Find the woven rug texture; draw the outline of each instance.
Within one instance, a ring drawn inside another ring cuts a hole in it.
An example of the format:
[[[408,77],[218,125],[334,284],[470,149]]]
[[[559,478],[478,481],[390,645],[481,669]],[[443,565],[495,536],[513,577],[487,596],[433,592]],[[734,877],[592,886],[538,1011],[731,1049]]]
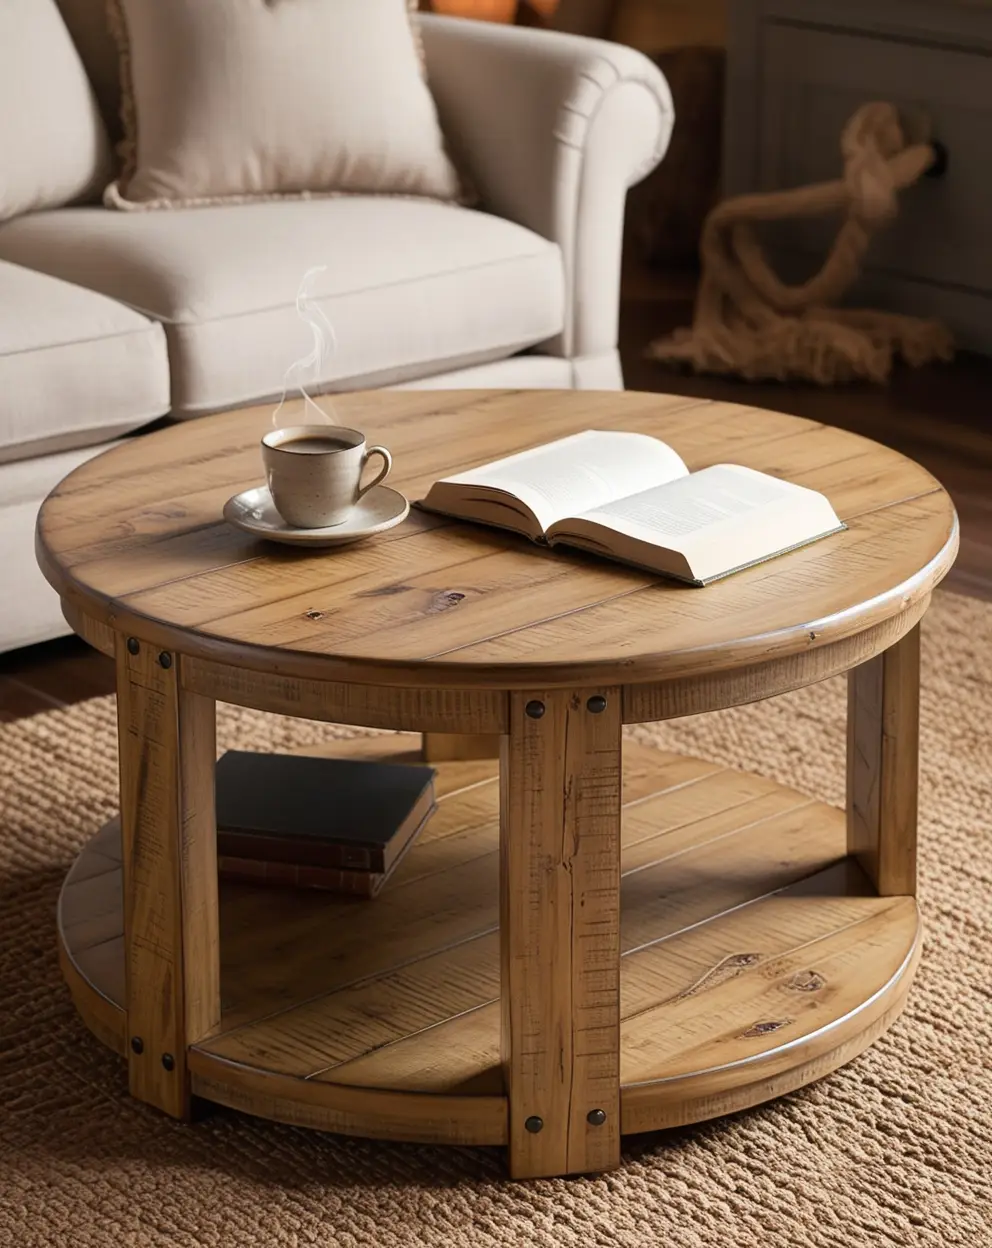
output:
[[[604,1176],[512,1184],[505,1178],[501,1151],[400,1145],[308,1132],[220,1109],[188,1127],[129,1099],[124,1063],[100,1045],[78,1021],[59,976],[53,915],[62,878],[78,849],[116,809],[116,730],[112,697],[0,726],[0,1248],[257,1248],[547,1245],[694,1248],[892,1248],[992,1243],[992,606],[940,591],[924,624],[920,871],[927,934],[922,964],[904,1016],[871,1050],[825,1080],[762,1107],[695,1127],[625,1139],[623,1169]],[[757,771],[838,804],[843,800],[845,685],[843,677],[773,701],[633,731],[637,740]],[[221,745],[276,750],[355,732],[223,706],[218,708]]]

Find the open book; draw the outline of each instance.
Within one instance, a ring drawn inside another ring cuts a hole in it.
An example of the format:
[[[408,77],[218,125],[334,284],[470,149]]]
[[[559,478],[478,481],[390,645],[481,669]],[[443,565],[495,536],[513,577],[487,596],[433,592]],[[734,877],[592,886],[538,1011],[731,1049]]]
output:
[[[428,510],[513,530],[535,541],[573,546],[700,586],[845,528],[824,495],[743,466],[720,464],[691,473],[673,449],[659,440],[639,433],[586,431],[435,482],[421,505]]]

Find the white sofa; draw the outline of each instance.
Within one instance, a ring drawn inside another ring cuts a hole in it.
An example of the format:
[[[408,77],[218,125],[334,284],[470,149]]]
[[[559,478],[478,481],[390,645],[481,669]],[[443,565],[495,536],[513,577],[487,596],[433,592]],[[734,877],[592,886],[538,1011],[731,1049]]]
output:
[[[307,350],[310,338],[293,307],[302,275],[317,266],[310,295],[334,327],[338,345],[314,386],[318,392],[374,386],[621,388],[617,333],[622,226],[625,191],[663,158],[673,122],[670,94],[662,76],[646,58],[628,48],[574,36],[425,16],[422,23],[429,78],[452,151],[480,193],[481,211],[415,200],[356,197],[128,214],[86,204],[21,215],[0,226],[0,651],[65,633],[57,601],[34,567],[33,524],[40,501],[64,474],[117,439],[164,415],[179,420],[280,395],[288,365]],[[112,133],[115,126],[115,70],[103,17],[105,0],[58,0]]]

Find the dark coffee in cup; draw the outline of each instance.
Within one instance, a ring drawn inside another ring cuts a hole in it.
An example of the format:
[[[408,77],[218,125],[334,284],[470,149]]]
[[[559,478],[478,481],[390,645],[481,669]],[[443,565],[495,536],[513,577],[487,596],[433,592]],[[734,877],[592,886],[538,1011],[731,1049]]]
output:
[[[336,451],[350,448],[352,444],[329,436],[305,436],[298,439],[281,443],[281,449],[296,454],[318,454]]]

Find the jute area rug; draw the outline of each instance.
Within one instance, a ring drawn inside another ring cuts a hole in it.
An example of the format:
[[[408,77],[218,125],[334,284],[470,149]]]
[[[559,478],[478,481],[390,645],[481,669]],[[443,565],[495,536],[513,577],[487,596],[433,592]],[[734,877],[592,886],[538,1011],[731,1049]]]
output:
[[[908,1010],[893,1030],[861,1058],[818,1084],[753,1111],[684,1130],[627,1139],[624,1169],[602,1177],[509,1184],[497,1150],[456,1150],[353,1140],[276,1125],[221,1110],[188,1128],[128,1099],[123,1063],[100,1046],[77,1020],[57,972],[53,918],[60,881],[79,846],[116,808],[116,740],[112,698],[6,725],[0,731],[0,1245],[21,1248],[341,1246],[499,1245],[744,1246],[779,1248],[992,1244],[992,606],[941,592],[925,624],[921,877],[929,937]],[[639,739],[755,769],[837,803],[843,798],[844,682],[837,680],[776,701],[637,731]],[[341,730],[222,707],[222,743],[274,749],[312,742]]]

